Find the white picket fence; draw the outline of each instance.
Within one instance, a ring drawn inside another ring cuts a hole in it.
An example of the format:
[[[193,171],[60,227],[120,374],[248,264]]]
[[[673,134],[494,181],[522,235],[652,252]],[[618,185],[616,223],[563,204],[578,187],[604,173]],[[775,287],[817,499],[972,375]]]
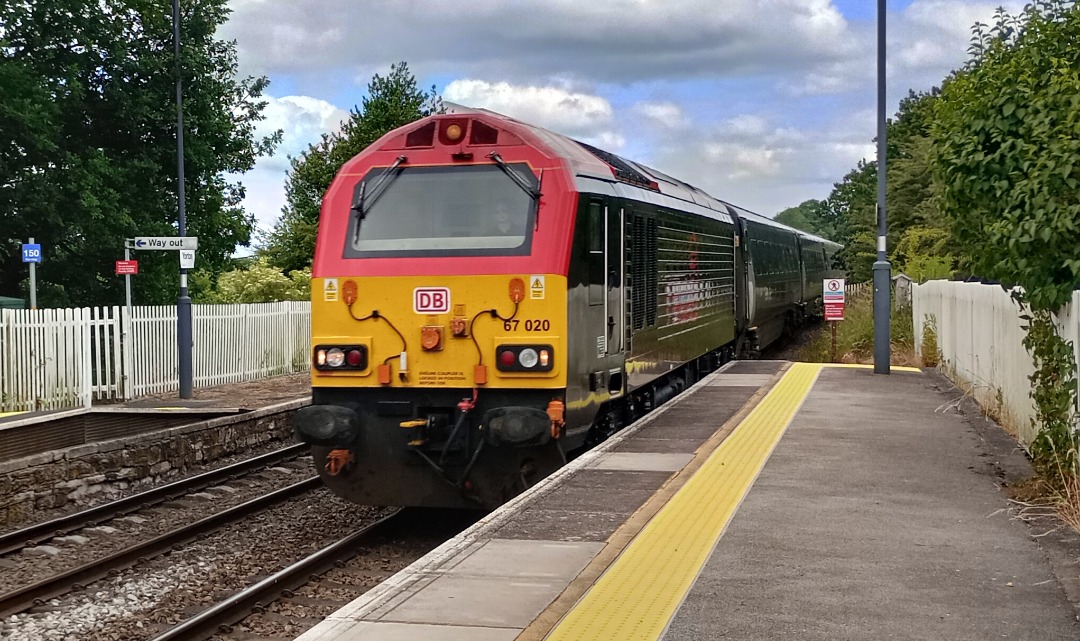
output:
[[[125,307],[29,310],[0,310],[0,412],[57,409],[90,405],[94,399],[122,400],[179,390],[175,306],[141,306],[132,308],[130,318]],[[194,386],[198,388],[308,370],[310,365],[310,302],[281,302],[261,304],[192,306]]]
[[[1031,385],[1028,378],[1034,371],[1032,359],[1022,344],[1025,335],[1020,308],[1000,286],[944,281],[931,281],[921,285],[913,285],[912,306],[916,349],[921,351],[923,332],[931,321],[936,326],[937,342],[944,370],[957,385],[971,393],[984,408],[991,408],[1005,425],[1015,430],[1024,444],[1030,443],[1036,434],[1032,424],[1035,414],[1030,394]],[[1065,339],[1072,341],[1075,353],[1080,362],[1080,292],[1074,292],[1072,302],[1057,314],[1058,330]]]

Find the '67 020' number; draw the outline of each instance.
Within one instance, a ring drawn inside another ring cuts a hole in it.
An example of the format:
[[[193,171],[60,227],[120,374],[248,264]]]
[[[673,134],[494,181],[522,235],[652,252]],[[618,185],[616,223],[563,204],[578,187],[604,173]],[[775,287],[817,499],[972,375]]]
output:
[[[517,331],[520,325],[523,324],[525,331],[534,332],[545,332],[550,331],[551,325],[549,319],[527,319],[523,322],[515,319],[504,321],[504,332]]]

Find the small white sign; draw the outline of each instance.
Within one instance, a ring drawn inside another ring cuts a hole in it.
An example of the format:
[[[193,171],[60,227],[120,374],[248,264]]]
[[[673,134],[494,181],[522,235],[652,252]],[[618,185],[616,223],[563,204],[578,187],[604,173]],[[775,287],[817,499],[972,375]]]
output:
[[[180,250],[179,255],[180,265],[181,269],[193,269],[195,266],[195,256],[196,254],[195,250]]]
[[[133,239],[133,248],[139,250],[163,250],[167,251],[186,250],[196,250],[198,247],[198,237],[137,237]]]
[[[323,283],[324,295],[324,301],[329,302],[336,302],[339,296],[338,279],[336,278],[326,278]]]
[[[845,295],[845,279],[841,278],[832,278],[823,280],[823,294],[825,299],[843,299]]]
[[[545,275],[533,275],[529,277],[530,289],[530,299],[543,300],[545,297]]]

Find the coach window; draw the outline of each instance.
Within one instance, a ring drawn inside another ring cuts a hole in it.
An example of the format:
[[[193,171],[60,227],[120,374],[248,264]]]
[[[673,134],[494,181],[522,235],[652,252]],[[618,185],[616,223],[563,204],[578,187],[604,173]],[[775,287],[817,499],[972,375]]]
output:
[[[603,304],[605,295],[604,227],[604,211],[602,203],[597,201],[590,201],[588,208],[587,218],[588,232],[587,246],[588,250],[588,297],[590,306]]]

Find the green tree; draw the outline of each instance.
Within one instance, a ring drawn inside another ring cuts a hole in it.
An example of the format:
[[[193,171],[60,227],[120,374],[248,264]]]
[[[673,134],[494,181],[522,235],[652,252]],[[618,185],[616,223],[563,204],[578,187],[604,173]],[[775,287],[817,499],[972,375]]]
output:
[[[0,87],[0,123],[5,134],[0,145],[0,293],[17,294],[26,275],[18,255],[17,240],[33,236],[43,244],[44,260],[38,272],[42,305],[79,305],[117,303],[123,300],[123,280],[113,276],[113,261],[122,256],[124,238],[139,235],[175,235],[177,214],[175,78],[170,4],[148,0],[34,0],[26,2],[0,2]],[[226,0],[184,0],[181,13],[181,71],[184,82],[185,154],[188,234],[200,237],[199,264],[215,272],[223,268],[238,245],[248,244],[255,221],[242,208],[243,186],[223,176],[251,169],[257,156],[270,151],[277,138],[258,139],[253,130],[265,104],[259,99],[267,84],[266,78],[237,79],[236,45],[215,38],[216,30],[229,16]],[[174,301],[178,289],[176,255],[170,252],[140,253],[140,275],[134,281],[137,299],[146,302]]]
[[[848,278],[856,283],[870,280],[872,264],[875,259],[877,176],[877,162],[860,161],[856,168],[849,172],[834,188],[824,205],[825,215],[835,226],[834,240],[844,246],[838,255],[845,267]]]
[[[286,204],[279,219],[267,238],[262,252],[274,264],[286,270],[302,269],[312,263],[322,198],[341,166],[386,133],[428,115],[444,112],[441,98],[436,93],[434,85],[428,93],[417,88],[417,82],[404,61],[391,66],[390,72],[384,77],[376,74],[368,85],[368,95],[364,97],[360,108],[354,108],[339,132],[325,134],[298,157],[290,158],[290,169],[286,181]]]
[[[257,303],[293,300],[307,300],[310,296],[310,269],[295,270],[287,276],[279,269],[269,264],[264,257],[245,268],[235,269],[221,274],[213,291],[198,302],[219,303]]]
[[[932,172],[930,129],[935,115],[933,107],[939,93],[937,89],[922,93],[911,92],[900,103],[897,114],[887,122],[888,179],[886,189],[887,227],[887,247],[893,252],[891,259],[895,261],[908,259],[895,253],[908,230],[915,227],[946,229],[947,223],[941,212]],[[857,281],[869,280],[877,249],[877,164],[875,160],[861,162],[838,183],[825,202],[821,216],[832,233],[829,237],[845,246],[840,255],[850,279]],[[935,275],[940,273],[939,265],[953,263],[948,246],[924,245],[923,249],[943,252],[935,255],[920,255],[918,261],[930,261],[920,271],[932,270]]]
[[[797,229],[829,239],[835,238],[836,232],[833,221],[828,216],[828,211],[825,201],[809,199],[794,207],[783,210],[775,216],[775,220]]]
[[[941,200],[968,267],[977,274],[1024,288],[1017,295],[1032,310],[1025,343],[1037,367],[1032,379],[1039,434],[1033,446],[1036,462],[1044,471],[1065,469],[1071,474],[1078,473],[1073,406],[1076,390],[1076,369],[1071,344],[1058,337],[1051,314],[1069,301],[1080,280],[1080,128],[1080,8],[1072,0],[1043,0],[1029,5],[1020,16],[1013,17],[1000,10],[993,26],[976,25],[970,64],[946,80],[935,113],[936,176],[941,192]]]

